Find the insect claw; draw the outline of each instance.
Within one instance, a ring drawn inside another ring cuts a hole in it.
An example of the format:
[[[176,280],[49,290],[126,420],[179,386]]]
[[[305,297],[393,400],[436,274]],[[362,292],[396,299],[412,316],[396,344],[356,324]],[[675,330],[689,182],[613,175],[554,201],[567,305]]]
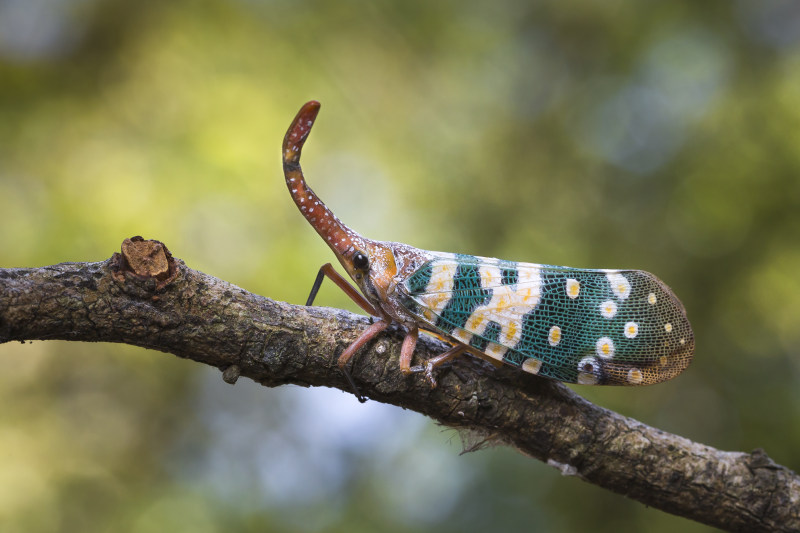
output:
[[[434,373],[435,366],[431,362],[427,362],[425,370],[425,375],[430,383],[431,389],[434,389],[438,386]]]
[[[366,397],[362,396],[359,390],[352,377],[347,369],[343,367],[341,369],[358,401],[363,404],[367,401]]]
[[[432,389],[438,385],[434,375],[434,371],[437,365],[430,363],[432,362],[427,362],[424,366],[420,365],[415,366],[410,368],[408,372],[409,374],[414,373],[424,373],[425,377],[430,383]]]

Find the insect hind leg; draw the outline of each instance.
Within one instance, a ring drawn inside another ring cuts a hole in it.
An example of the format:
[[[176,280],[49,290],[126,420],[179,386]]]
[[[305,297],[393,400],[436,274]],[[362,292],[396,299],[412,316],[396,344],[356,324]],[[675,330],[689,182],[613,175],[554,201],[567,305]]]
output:
[[[405,374],[424,372],[433,389],[438,385],[434,373],[435,369],[465,353],[467,349],[465,345],[459,344],[437,356],[429,359],[422,365],[411,367],[410,365],[418,337],[418,328],[412,328],[408,333],[403,343],[401,350],[400,365],[401,371]]]
[[[467,351],[465,345],[459,344],[435,357],[428,359],[423,367],[418,367],[424,370],[426,377],[431,384],[431,388],[434,388],[438,385],[435,377],[434,370],[455,359],[463,354]]]

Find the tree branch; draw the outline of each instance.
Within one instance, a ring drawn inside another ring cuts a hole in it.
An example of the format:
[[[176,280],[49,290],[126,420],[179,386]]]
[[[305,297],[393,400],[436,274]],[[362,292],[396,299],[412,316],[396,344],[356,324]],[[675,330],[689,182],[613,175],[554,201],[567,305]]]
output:
[[[447,426],[475,431],[489,441],[505,443],[580,478],[659,509],[731,531],[800,531],[800,477],[770,460],[764,452],[724,452],[648,426],[592,404],[559,383],[492,366],[475,358],[462,357],[440,376],[438,388],[432,390],[423,375],[406,377],[399,372],[398,357],[403,334],[391,327],[355,357],[351,373],[362,393],[370,398],[422,413]],[[349,392],[349,386],[336,365],[336,357],[368,324],[368,319],[339,310],[296,306],[257,296],[226,282],[191,269],[171,256],[162,243],[135,238],[124,241],[121,254],[99,263],[67,263],[39,268],[0,269],[0,343],[38,339],[119,342],[167,352],[221,369],[225,380],[232,383],[241,375],[267,386],[288,384],[335,387]],[[421,339],[414,357],[427,358],[442,352],[446,345],[432,339]]]

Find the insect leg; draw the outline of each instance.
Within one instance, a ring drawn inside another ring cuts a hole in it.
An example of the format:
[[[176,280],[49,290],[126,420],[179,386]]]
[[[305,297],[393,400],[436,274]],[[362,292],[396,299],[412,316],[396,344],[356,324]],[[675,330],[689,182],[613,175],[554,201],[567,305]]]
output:
[[[407,375],[418,370],[410,368],[414,350],[418,339],[418,333],[419,331],[417,327],[410,328],[402,344],[401,350],[400,361],[400,371]]]
[[[449,350],[435,357],[428,359],[425,365],[425,374],[431,384],[431,388],[435,388],[437,384],[433,371],[438,367],[454,359],[463,354],[466,350],[466,346],[462,344],[458,344]]]
[[[361,395],[350,374],[345,367],[348,362],[359,349],[370,340],[388,327],[389,322],[385,320],[381,320],[371,325],[367,330],[365,330],[352,344],[351,343],[339,357],[338,361],[338,365],[348,381],[359,402],[363,403],[367,400]]]
[[[324,278],[326,276],[332,281],[359,306],[365,311],[372,316],[378,316],[380,315],[368,300],[359,292],[342,276],[337,272],[329,262],[321,267],[316,278],[306,303],[306,306],[311,306],[316,296]]]
[[[447,351],[439,355],[428,360],[424,366],[419,366],[411,367],[411,363],[414,349],[418,339],[418,328],[412,328],[405,338],[401,347],[400,366],[401,371],[405,374],[420,372],[424,372],[431,385],[431,388],[435,388],[437,384],[433,371],[441,365],[454,359],[466,351],[467,347],[463,344],[459,344]]]
[[[311,306],[321,286],[322,281],[326,276],[348,295],[358,305],[371,316],[380,316],[379,312],[344,278],[335,270],[331,264],[327,263],[321,267],[315,280],[305,306]],[[366,330],[339,356],[338,365],[346,378],[354,394],[361,403],[366,402],[366,398],[362,396],[350,374],[346,368],[346,364],[363,345],[387,327],[390,323],[383,319],[374,323]]]
[[[383,319],[371,325],[368,329],[363,332],[360,337],[347,347],[343,353],[339,356],[338,363],[339,368],[343,368],[360,348],[370,340],[388,327],[389,323]]]

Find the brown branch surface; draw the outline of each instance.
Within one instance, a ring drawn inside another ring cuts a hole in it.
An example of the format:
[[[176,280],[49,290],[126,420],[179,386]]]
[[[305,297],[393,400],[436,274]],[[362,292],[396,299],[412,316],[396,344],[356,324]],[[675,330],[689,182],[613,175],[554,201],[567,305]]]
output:
[[[351,372],[362,393],[372,399],[420,412],[447,426],[474,430],[495,442],[500,441],[585,480],[664,511],[731,531],[800,531],[800,477],[774,462],[761,450],[749,453],[721,451],[659,430],[587,402],[562,384],[525,375],[508,368],[495,368],[474,358],[464,357],[440,375],[438,388],[432,390],[423,376],[404,377],[397,366],[402,333],[392,327],[355,357]],[[293,385],[350,388],[336,366],[336,356],[366,328],[369,319],[340,310],[304,307],[273,301],[187,267],[182,261],[173,259],[163,244],[134,237],[123,242],[122,253],[98,263],[67,263],[38,268],[0,269],[0,343],[38,339],[120,342],[166,352],[219,368],[228,383],[243,375],[266,386]],[[426,358],[443,351],[442,343],[422,339],[414,357]]]

